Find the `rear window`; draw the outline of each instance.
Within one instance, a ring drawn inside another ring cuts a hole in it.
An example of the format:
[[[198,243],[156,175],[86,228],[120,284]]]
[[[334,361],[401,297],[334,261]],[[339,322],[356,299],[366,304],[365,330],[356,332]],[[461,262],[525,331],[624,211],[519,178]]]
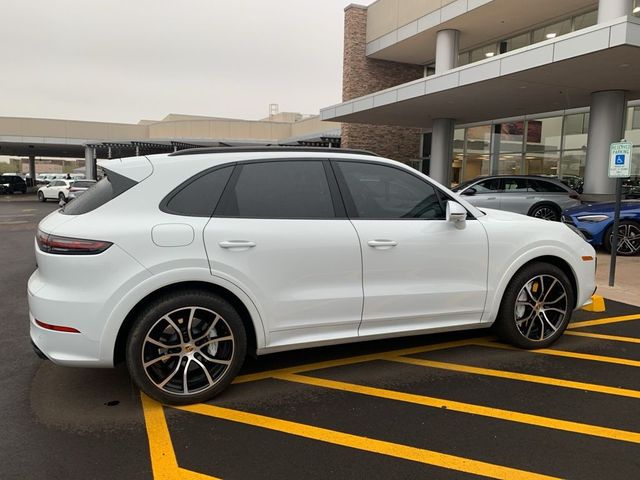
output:
[[[134,180],[107,170],[107,175],[101,180],[95,184],[82,195],[65,205],[59,212],[67,215],[80,215],[94,210],[107,203],[111,200],[137,184]]]

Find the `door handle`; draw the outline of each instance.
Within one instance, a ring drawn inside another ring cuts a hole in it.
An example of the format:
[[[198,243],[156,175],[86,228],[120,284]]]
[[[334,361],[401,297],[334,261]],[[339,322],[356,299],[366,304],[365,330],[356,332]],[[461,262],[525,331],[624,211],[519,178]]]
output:
[[[394,247],[398,244],[396,241],[390,240],[370,240],[368,243],[369,246],[375,248],[384,249],[388,249]]]
[[[219,242],[219,247],[227,249],[246,249],[255,247],[257,243],[250,241],[230,240],[228,241],[223,241]]]
[[[488,197],[487,200],[495,200],[498,198],[496,197]]]

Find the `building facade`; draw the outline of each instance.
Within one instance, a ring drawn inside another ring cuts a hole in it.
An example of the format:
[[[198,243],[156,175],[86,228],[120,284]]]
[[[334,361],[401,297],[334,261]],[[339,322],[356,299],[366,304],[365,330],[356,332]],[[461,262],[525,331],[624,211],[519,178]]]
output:
[[[607,177],[609,144],[624,138],[634,143],[634,173],[640,176],[640,17],[640,0],[434,0],[379,0],[368,7],[350,4],[345,10],[345,47],[342,103],[321,110],[322,120],[343,122],[343,147],[367,148],[414,165],[444,184],[452,184],[484,174],[542,174],[584,179],[584,194],[597,200],[612,195],[616,183]]]

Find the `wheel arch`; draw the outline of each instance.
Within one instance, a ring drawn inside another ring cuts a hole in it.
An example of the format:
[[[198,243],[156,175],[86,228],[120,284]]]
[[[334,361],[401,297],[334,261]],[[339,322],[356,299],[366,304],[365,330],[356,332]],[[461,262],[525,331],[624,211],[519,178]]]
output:
[[[543,206],[547,206],[553,208],[559,216],[562,214],[562,208],[557,204],[550,200],[542,200],[532,205],[529,209],[527,213],[527,216],[532,216],[532,214],[535,210],[536,209]]]
[[[164,286],[148,294],[137,303],[129,312],[126,316],[119,329],[117,334],[113,354],[113,364],[117,365],[125,360],[127,339],[135,320],[138,315],[147,304],[162,296],[168,292],[174,293],[178,290],[200,290],[218,295],[228,301],[238,312],[244,324],[247,337],[247,355],[255,355],[257,348],[257,339],[254,321],[249,310],[238,296],[228,289],[217,284],[201,281],[183,281]]]
[[[563,259],[559,257],[551,255],[544,255],[546,256],[537,257],[528,261],[519,268],[511,277],[510,282],[517,273],[528,266],[534,263],[548,263],[557,267],[564,272],[571,284],[573,291],[573,303],[572,308],[575,308],[577,304],[578,286],[576,276],[576,274],[568,263]],[[501,295],[504,296],[504,290]]]

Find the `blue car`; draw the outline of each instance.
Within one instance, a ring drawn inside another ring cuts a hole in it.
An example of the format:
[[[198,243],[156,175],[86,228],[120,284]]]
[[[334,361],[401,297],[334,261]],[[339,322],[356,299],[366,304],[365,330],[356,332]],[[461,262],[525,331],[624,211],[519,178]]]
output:
[[[615,203],[611,202],[586,204],[566,209],[562,215],[562,221],[579,229],[584,235],[587,241],[595,247],[602,246],[609,252],[611,251],[612,233],[613,228]],[[640,200],[622,201],[621,207],[617,254],[626,256],[637,255],[640,251]]]

